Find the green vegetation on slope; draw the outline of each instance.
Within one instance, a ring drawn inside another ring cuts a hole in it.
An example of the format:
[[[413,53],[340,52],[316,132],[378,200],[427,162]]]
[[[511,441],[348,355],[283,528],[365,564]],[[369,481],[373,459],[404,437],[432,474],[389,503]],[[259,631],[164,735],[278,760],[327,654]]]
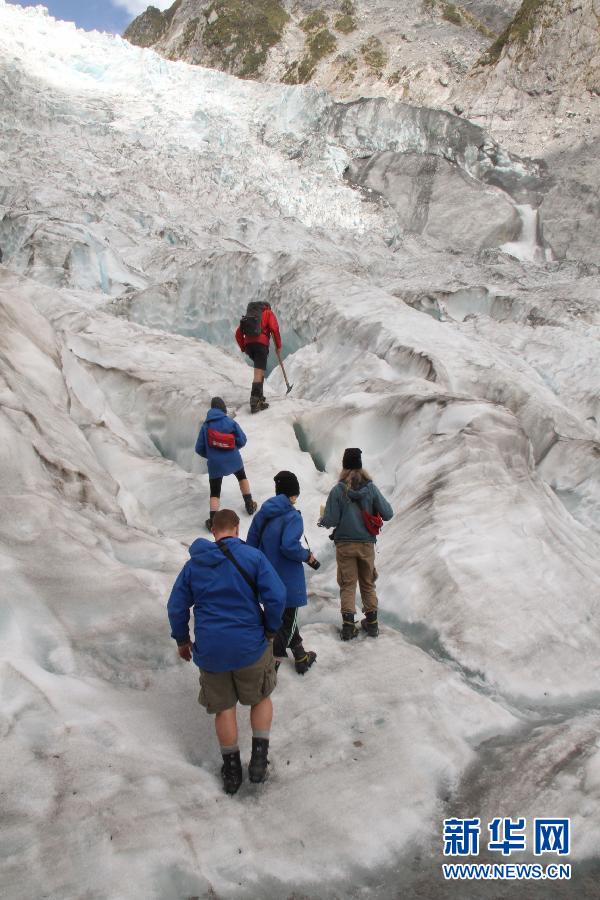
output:
[[[551,11],[555,6],[555,0],[524,0],[511,23],[492,45],[480,60],[481,64],[488,65],[495,63],[500,57],[505,46],[511,44],[525,45],[530,34],[544,10]]]
[[[309,35],[305,44],[306,51],[302,59],[295,61],[287,70],[282,79],[285,84],[304,84],[311,80],[318,64],[322,59],[334,52],[337,45],[335,36],[326,28],[322,28]]]
[[[182,0],[175,0],[171,7],[164,12],[153,6],[150,6],[130,24],[124,33],[125,38],[137,46],[148,47],[156,43],[169,27],[175,14],[181,5]]]
[[[348,34],[356,30],[357,24],[353,16],[344,14],[335,19],[334,26],[337,31],[344,34]]]
[[[255,0],[251,3],[246,0],[214,0],[205,11],[207,22],[204,32],[204,42],[209,52],[221,65],[243,77],[252,77],[258,75],[261,68],[266,62],[268,50],[280,41],[289,16],[279,0]]]
[[[360,48],[360,52],[366,64],[380,75],[388,61],[388,55],[380,39],[375,36],[370,36],[363,44]]]
[[[307,33],[312,33],[328,25],[328,18],[325,12],[320,9],[315,9],[299,23],[301,28]]]

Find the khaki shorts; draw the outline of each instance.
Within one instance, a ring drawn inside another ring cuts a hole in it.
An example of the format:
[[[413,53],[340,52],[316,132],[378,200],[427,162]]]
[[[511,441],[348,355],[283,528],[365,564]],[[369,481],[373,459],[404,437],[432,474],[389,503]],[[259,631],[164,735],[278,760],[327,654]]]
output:
[[[237,670],[215,673],[200,669],[200,691],[198,701],[211,714],[217,714],[235,706],[237,702],[246,705],[254,706],[270,695],[276,686],[277,677],[271,642],[261,657],[252,665]]]

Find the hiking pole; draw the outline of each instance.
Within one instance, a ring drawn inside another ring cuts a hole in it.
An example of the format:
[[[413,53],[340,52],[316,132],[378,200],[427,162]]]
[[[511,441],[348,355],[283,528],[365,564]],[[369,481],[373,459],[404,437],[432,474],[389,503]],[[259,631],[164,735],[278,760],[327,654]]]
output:
[[[308,549],[310,554],[313,555],[314,563],[307,562],[308,565],[315,570],[317,570],[320,568],[321,564],[312,553],[310,546],[306,537],[304,534],[304,540]]]
[[[286,373],[281,356],[280,350],[276,350],[276,351],[282,371],[283,375],[287,388],[286,394],[289,394],[293,387],[293,384],[290,385]]]

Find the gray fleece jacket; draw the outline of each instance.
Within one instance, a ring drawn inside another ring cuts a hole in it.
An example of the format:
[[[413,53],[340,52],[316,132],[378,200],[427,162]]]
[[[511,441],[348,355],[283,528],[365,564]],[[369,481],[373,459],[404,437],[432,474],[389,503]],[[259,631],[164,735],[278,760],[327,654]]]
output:
[[[373,515],[379,513],[385,522],[393,517],[393,509],[373,482],[363,482],[357,490],[349,489],[344,482],[338,482],[329,495],[321,522],[324,527],[335,529],[334,536],[335,543],[354,541],[376,543],[376,537],[367,530],[362,517],[362,509]]]

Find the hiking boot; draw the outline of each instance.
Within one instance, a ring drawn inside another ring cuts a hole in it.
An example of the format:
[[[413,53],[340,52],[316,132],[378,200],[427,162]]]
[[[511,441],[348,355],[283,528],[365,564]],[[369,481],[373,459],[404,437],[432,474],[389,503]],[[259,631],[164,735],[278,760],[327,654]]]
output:
[[[304,675],[316,660],[317,654],[312,651],[304,651],[304,649],[301,645],[298,649],[294,650],[295,666],[296,672],[299,674]]]
[[[365,617],[361,621],[361,628],[365,631],[368,636],[375,638],[378,636],[379,632],[378,623],[377,610],[365,613]]]
[[[262,738],[258,738],[252,737],[252,753],[248,768],[250,781],[254,783],[261,783],[265,781],[267,777],[267,769],[269,762],[268,758],[269,740]]]
[[[269,404],[264,398],[253,396],[250,400],[250,409],[251,413],[256,413],[265,410],[269,408]]]
[[[342,614],[343,622],[341,633],[341,639],[345,641],[351,640],[357,637],[359,630],[355,623],[353,613],[346,613]]]
[[[260,384],[260,397],[259,410],[269,409],[269,404],[266,400],[264,394],[264,380]]]
[[[232,795],[237,792],[242,783],[243,777],[240,755],[239,750],[231,753],[223,754],[223,763],[221,771],[225,793]]]
[[[206,528],[210,533],[212,529],[212,521],[210,518],[205,521]]]
[[[245,506],[246,511],[248,515],[252,515],[256,512],[257,508],[257,502],[250,497],[250,499],[244,498]]]

